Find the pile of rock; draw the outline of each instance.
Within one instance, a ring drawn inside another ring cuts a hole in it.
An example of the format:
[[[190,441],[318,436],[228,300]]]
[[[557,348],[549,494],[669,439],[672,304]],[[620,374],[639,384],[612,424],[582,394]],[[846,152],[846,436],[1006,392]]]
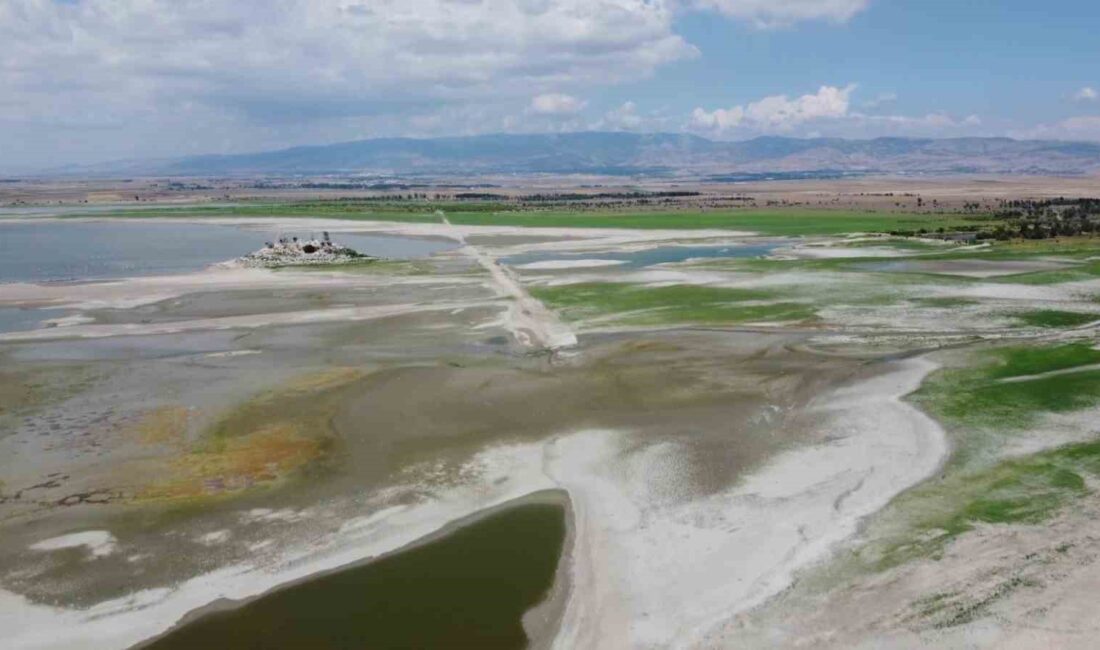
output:
[[[288,238],[284,237],[274,242],[267,242],[263,248],[231,262],[232,266],[251,268],[274,268],[278,267],[326,264],[339,264],[369,261],[376,258],[360,253],[348,247],[338,245],[332,242],[327,231],[320,240],[316,239],[301,240],[297,237]]]

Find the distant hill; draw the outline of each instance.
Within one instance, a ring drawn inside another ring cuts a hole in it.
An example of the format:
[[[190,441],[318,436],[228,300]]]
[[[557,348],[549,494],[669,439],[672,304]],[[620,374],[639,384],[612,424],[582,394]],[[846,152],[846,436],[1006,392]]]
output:
[[[869,139],[761,137],[739,142],[715,141],[688,134],[642,134],[615,132],[581,132],[560,134],[492,135],[424,139],[382,138],[319,146],[305,146],[252,154],[199,156],[141,164],[128,163],[115,169],[130,174],[157,174],[187,176],[352,174],[435,175],[535,174],[682,175],[696,176],[803,172],[956,174],[960,173],[1077,174],[1100,172],[1100,144],[1057,141],[1023,141],[1004,138],[968,138],[946,139],[888,138]]]

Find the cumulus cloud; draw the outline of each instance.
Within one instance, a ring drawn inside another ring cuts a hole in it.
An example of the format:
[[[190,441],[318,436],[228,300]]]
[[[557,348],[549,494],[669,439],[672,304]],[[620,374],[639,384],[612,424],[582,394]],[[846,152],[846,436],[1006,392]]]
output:
[[[632,101],[627,101],[617,108],[607,112],[604,116],[603,120],[597,125],[597,128],[608,128],[614,130],[629,130],[638,128],[643,125],[643,120],[642,116],[638,114],[636,104]]]
[[[1053,132],[1063,134],[1067,137],[1094,140],[1100,140],[1100,116],[1080,116],[1067,119],[1061,122]]]
[[[773,95],[745,105],[737,105],[730,108],[707,111],[701,107],[694,110],[691,117],[691,127],[698,130],[721,132],[742,128],[764,132],[787,132],[798,126],[811,121],[830,118],[841,118],[848,114],[851,94],[856,86],[850,85],[843,88],[832,86],[822,86],[816,94],[808,94],[793,99],[785,95]]]
[[[529,111],[538,115],[575,115],[586,106],[587,102],[571,95],[559,93],[546,93],[535,96],[530,103]]]
[[[840,23],[845,22],[869,6],[871,0],[685,0],[692,8],[713,10],[734,18],[749,21],[761,27],[785,26],[797,22],[811,20],[824,20]]]
[[[898,94],[891,92],[887,92],[885,93],[881,93],[874,98],[866,101],[862,103],[863,108],[872,110],[896,103],[898,99]]]
[[[1077,91],[1074,95],[1074,99],[1078,101],[1086,101],[1090,102],[1100,100],[1100,92],[1093,88],[1086,86]]]
[[[882,135],[939,136],[971,132],[982,125],[982,119],[977,115],[958,118],[943,112],[934,112],[923,115],[871,114],[854,110],[852,97],[857,85],[851,84],[845,87],[823,86],[815,93],[792,98],[786,95],[774,95],[743,105],[709,111],[703,108],[695,108],[686,127],[690,130],[716,136],[747,137],[764,134],[782,134],[815,137],[825,134],[838,137],[874,137]],[[883,101],[868,102],[875,106]]]
[[[1042,124],[1033,128],[1014,131],[1011,136],[1025,139],[1051,139],[1100,141],[1100,115],[1085,115],[1072,117],[1053,124]]]
[[[935,112],[919,116],[893,115],[867,115],[859,113],[853,113],[849,117],[853,120],[872,125],[894,125],[914,132],[924,129],[946,129],[962,127],[975,127],[983,125],[980,116],[972,115],[959,119],[942,112]]]
[[[254,97],[279,103],[280,90],[304,93],[308,101],[346,102],[382,100],[397,91],[400,96],[459,97],[514,88],[523,93],[538,85],[633,78],[661,64],[693,54],[694,49],[671,31],[671,12],[661,4],[639,0],[487,0],[461,3],[455,0],[374,0],[366,4],[339,0],[280,0],[277,11],[265,0],[114,0],[110,2],[59,3],[52,0],[16,0],[0,5],[4,57],[15,65],[5,67],[5,84],[25,92],[71,90],[178,92],[235,102],[246,108]],[[46,81],[34,74],[58,63]]]
[[[669,0],[321,0],[113,0],[107,1],[5,0],[0,7],[0,150],[22,145],[18,138],[34,129],[72,128],[90,136],[113,129],[119,141],[131,140],[136,153],[148,154],[149,139],[133,134],[144,127],[161,135],[156,141],[203,142],[207,148],[248,148],[242,137],[266,146],[285,144],[271,134],[317,137],[330,126],[333,134],[382,126],[396,117],[433,113],[443,106],[502,104],[571,88],[640,79],[666,63],[697,55],[697,51],[673,31],[674,9]],[[104,136],[96,145],[104,151],[115,143]]]

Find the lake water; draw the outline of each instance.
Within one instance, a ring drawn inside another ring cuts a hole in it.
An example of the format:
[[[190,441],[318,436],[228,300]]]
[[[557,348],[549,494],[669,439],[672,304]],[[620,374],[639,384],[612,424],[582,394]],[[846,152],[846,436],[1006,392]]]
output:
[[[64,309],[5,307],[0,307],[0,332],[30,330],[40,326],[44,321],[69,315],[72,311]]]
[[[783,244],[777,243],[754,245],[690,246],[666,246],[636,251],[616,252],[561,253],[550,251],[525,253],[507,257],[500,260],[506,264],[516,266],[540,262],[575,261],[594,259],[621,261],[614,268],[636,268],[668,263],[681,262],[692,259],[717,258],[744,258],[759,257],[768,254]]]
[[[459,529],[438,540],[374,562],[324,575],[268,594],[241,607],[204,615],[146,646],[156,650],[192,650],[196,648],[232,648],[236,650],[287,648],[318,650],[446,648],[489,650],[521,649],[529,644],[521,624],[523,613],[541,601],[551,588],[564,543],[566,528],[564,507],[554,504],[538,503],[514,506]]]
[[[162,223],[111,221],[93,222],[0,220],[0,283],[89,280],[189,272],[254,251],[281,235],[308,237],[311,231],[275,231],[223,225],[194,223]],[[452,242],[416,238],[340,233],[333,236],[335,241],[369,255],[401,259],[423,257],[458,246]]]

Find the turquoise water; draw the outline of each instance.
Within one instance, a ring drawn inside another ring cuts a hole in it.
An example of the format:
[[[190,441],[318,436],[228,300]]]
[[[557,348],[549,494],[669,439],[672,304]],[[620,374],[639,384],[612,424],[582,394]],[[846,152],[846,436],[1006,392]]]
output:
[[[198,270],[214,263],[232,259],[260,248],[280,235],[309,237],[311,232],[273,231],[212,224],[194,224],[111,221],[95,222],[0,220],[0,283],[95,280],[134,276],[180,273]],[[451,242],[413,238],[340,233],[333,236],[334,240],[369,255],[401,259],[424,257],[457,246]]]
[[[763,256],[782,245],[778,243],[752,245],[692,246],[667,246],[629,252],[596,252],[563,254],[558,252],[532,252],[501,258],[503,263],[514,266],[545,261],[567,261],[593,259],[617,260],[624,262],[614,268],[637,268],[668,263],[682,262],[691,259],[718,258],[742,258]]]

